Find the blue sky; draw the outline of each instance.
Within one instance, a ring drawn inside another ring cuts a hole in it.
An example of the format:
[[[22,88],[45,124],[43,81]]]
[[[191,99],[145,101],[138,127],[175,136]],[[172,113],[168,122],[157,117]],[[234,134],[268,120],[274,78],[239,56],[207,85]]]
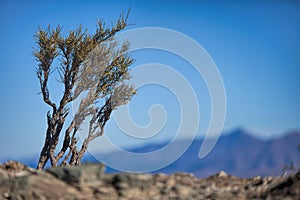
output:
[[[48,24],[55,26],[59,24],[63,26],[65,32],[74,29],[80,24],[89,29],[91,33],[95,30],[96,19],[102,18],[108,23],[115,21],[121,12],[131,9],[128,29],[147,27],[162,27],[178,31],[194,39],[207,51],[218,67],[223,79],[227,97],[227,112],[224,128],[225,132],[238,127],[243,127],[253,132],[257,137],[268,138],[275,137],[288,130],[300,130],[300,5],[299,1],[228,1],[176,1],[28,1],[11,1],[5,0],[0,2],[0,23],[1,27],[0,38],[1,45],[0,50],[1,61],[0,74],[0,86],[1,92],[0,107],[1,111],[0,118],[0,157],[29,155],[40,151],[46,128],[46,113],[49,109],[38,94],[39,87],[35,72],[36,62],[31,54],[35,45],[33,36],[39,25],[45,28]],[[199,135],[203,134],[209,121],[209,96],[201,76],[195,74],[192,68],[188,69],[181,67],[190,65],[185,61],[164,52],[149,50],[139,52],[133,52],[136,62],[134,66],[153,62],[167,64],[180,72],[190,81],[197,94],[201,111],[201,119],[199,129]],[[179,121],[177,104],[175,97],[166,90],[159,87],[144,87],[131,103],[133,119],[143,125],[149,122],[147,111],[153,103],[160,103],[164,105],[170,116],[164,129],[165,134],[158,139],[169,138],[177,127]],[[112,121],[107,128],[107,132],[114,132],[115,138],[119,137],[114,123]],[[130,142],[124,139],[123,143]]]

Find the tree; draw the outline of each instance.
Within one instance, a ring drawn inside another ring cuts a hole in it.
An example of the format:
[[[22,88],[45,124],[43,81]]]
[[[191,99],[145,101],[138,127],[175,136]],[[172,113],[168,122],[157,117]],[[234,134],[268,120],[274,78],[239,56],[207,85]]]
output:
[[[62,28],[59,26],[52,30],[50,26],[46,29],[39,28],[35,36],[37,47],[33,52],[38,64],[36,71],[41,90],[41,94],[44,102],[50,106],[51,110],[47,112],[47,127],[45,141],[41,151],[37,167],[39,169],[43,169],[46,163],[50,160],[52,166],[65,165],[79,165],[84,154],[87,150],[89,143],[99,136],[103,135],[105,126],[113,110],[119,106],[127,103],[135,93],[134,87],[127,82],[130,79],[128,67],[134,62],[128,52],[129,43],[125,41],[121,46],[116,40],[115,35],[126,27],[128,14],[125,16],[122,14],[114,25],[107,27],[103,21],[98,21],[95,35],[88,34],[87,30],[83,31],[81,26],[64,37],[62,33]],[[63,87],[63,93],[59,102],[55,102],[50,98],[49,83],[49,78],[56,69],[59,75],[58,81]],[[86,138],[79,145],[78,138],[78,132],[82,124],[87,119],[89,126]],[[79,99],[79,109],[73,116],[69,115],[69,104]],[[55,68],[53,62],[56,60],[60,62],[60,66]],[[60,148],[58,148],[60,139],[64,138]]]

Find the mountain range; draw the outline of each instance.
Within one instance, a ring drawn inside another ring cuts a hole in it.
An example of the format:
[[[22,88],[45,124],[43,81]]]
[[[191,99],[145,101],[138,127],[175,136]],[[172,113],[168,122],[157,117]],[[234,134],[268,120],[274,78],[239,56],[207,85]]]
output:
[[[254,137],[246,131],[242,129],[237,129],[231,132],[233,133],[221,136],[211,152],[204,159],[199,159],[198,155],[200,147],[203,141],[202,139],[195,139],[186,152],[177,160],[168,166],[153,172],[154,173],[164,173],[169,174],[177,172],[185,172],[192,173],[198,177],[206,177],[216,173],[222,170],[229,174],[244,178],[256,176],[281,176],[284,172],[284,168],[292,165],[296,168],[300,168],[300,149],[297,148],[300,143],[300,131],[292,131],[286,134],[283,137],[266,141]],[[130,152],[150,152],[161,148],[165,144],[153,144],[142,147],[131,149]],[[126,157],[114,153],[107,155],[114,159],[126,162]],[[161,155],[150,161],[152,162],[157,162],[171,155]],[[180,150],[179,146],[184,144],[184,141],[178,141],[176,145]],[[117,171],[108,167],[106,172],[117,172]]]
[[[266,141],[254,137],[246,131],[242,129],[235,129],[232,133],[221,136],[212,150],[205,158],[201,159],[198,158],[199,149],[203,141],[202,139],[195,139],[187,150],[183,154],[181,157],[171,164],[151,173],[164,173],[169,174],[179,172],[193,173],[196,177],[207,177],[220,171],[224,171],[229,174],[245,178],[256,176],[278,176],[283,175],[285,167],[291,167],[300,168],[300,149],[297,148],[300,143],[300,131],[292,131],[283,135],[283,137]],[[129,149],[129,151],[137,153],[148,152],[159,149],[165,145],[165,143],[159,144],[149,144],[136,148]],[[37,156],[34,156],[20,159],[16,159],[31,167],[35,167],[37,162]],[[106,155],[113,159],[115,159],[121,162],[127,162],[131,163],[130,158],[113,152]],[[162,154],[152,158],[151,162],[158,162],[166,158],[166,156],[171,156]],[[88,154],[84,158],[84,162],[98,162],[92,155]],[[180,149],[180,145],[184,145],[186,141],[182,140],[183,141],[176,141],[175,147]],[[106,173],[118,172],[117,170],[107,167]],[[0,162],[6,161],[8,159],[1,159]],[[138,163],[141,165],[144,163]],[[133,162],[132,164],[137,164]]]

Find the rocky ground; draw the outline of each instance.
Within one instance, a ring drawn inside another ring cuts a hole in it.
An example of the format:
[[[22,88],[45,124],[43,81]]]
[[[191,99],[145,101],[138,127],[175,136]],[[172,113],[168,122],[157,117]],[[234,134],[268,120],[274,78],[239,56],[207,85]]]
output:
[[[284,177],[265,177],[267,178],[256,177],[248,179],[243,179],[229,175],[224,172],[202,179],[197,178],[190,174],[179,173],[170,175],[160,174],[153,175],[149,174],[134,174],[130,173],[104,174],[104,169],[103,165],[97,164],[91,164],[74,167],[66,167],[54,168],[44,171],[40,171],[30,168],[18,162],[8,162],[0,165],[0,199],[100,199],[125,200],[129,199],[136,200],[148,199],[146,200],[175,199],[239,199],[300,199],[300,172]]]

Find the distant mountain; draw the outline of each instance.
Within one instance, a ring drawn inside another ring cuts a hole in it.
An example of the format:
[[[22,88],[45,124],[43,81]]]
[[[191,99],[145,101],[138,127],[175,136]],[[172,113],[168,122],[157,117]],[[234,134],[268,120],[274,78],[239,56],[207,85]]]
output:
[[[203,141],[204,140],[198,139],[194,140],[188,150],[175,162],[164,168],[154,172],[155,174],[160,172],[169,174],[176,172],[188,172],[193,173],[198,177],[206,177],[222,170],[230,174],[241,177],[264,176],[278,176],[283,174],[283,168],[290,165],[292,161],[296,166],[300,167],[300,150],[296,148],[300,143],[300,132],[292,132],[279,139],[274,139],[270,141],[262,141],[250,135],[245,131],[241,129],[238,129],[227,135],[221,136],[213,149],[205,158],[200,160],[198,157],[199,149]],[[165,144],[154,144],[130,150],[133,152],[149,152],[161,148]],[[121,157],[113,153],[107,156],[126,162],[126,157]],[[170,155],[162,155],[151,162],[157,162]],[[116,172],[116,171],[108,167],[107,172]],[[182,145],[183,141],[178,141],[176,146]]]
[[[202,139],[195,139],[186,152],[177,160],[168,166],[152,173],[165,173],[186,172],[193,173],[198,177],[206,177],[222,170],[230,174],[241,177],[266,176],[279,176],[283,174],[283,168],[290,165],[293,162],[299,169],[300,165],[300,150],[296,148],[300,143],[300,132],[296,131],[288,133],[284,137],[267,141],[260,140],[252,136],[246,131],[242,129],[238,129],[229,134],[221,136],[212,151],[203,159],[198,158],[199,149],[203,141]],[[151,144],[142,147],[129,149],[132,152],[149,152],[160,149],[166,144]],[[122,155],[115,153],[112,153],[105,155],[121,162],[129,162],[133,164],[145,165],[148,163],[135,163]],[[21,159],[16,159],[32,167],[36,166],[38,156],[36,154],[35,156]],[[158,162],[171,155],[162,155],[152,158],[151,162]],[[92,156],[88,154],[84,158],[84,162],[97,162],[97,160]],[[174,150],[175,151],[187,141],[177,141]],[[109,173],[118,171],[107,167],[107,172]],[[6,161],[1,158],[1,162]]]

